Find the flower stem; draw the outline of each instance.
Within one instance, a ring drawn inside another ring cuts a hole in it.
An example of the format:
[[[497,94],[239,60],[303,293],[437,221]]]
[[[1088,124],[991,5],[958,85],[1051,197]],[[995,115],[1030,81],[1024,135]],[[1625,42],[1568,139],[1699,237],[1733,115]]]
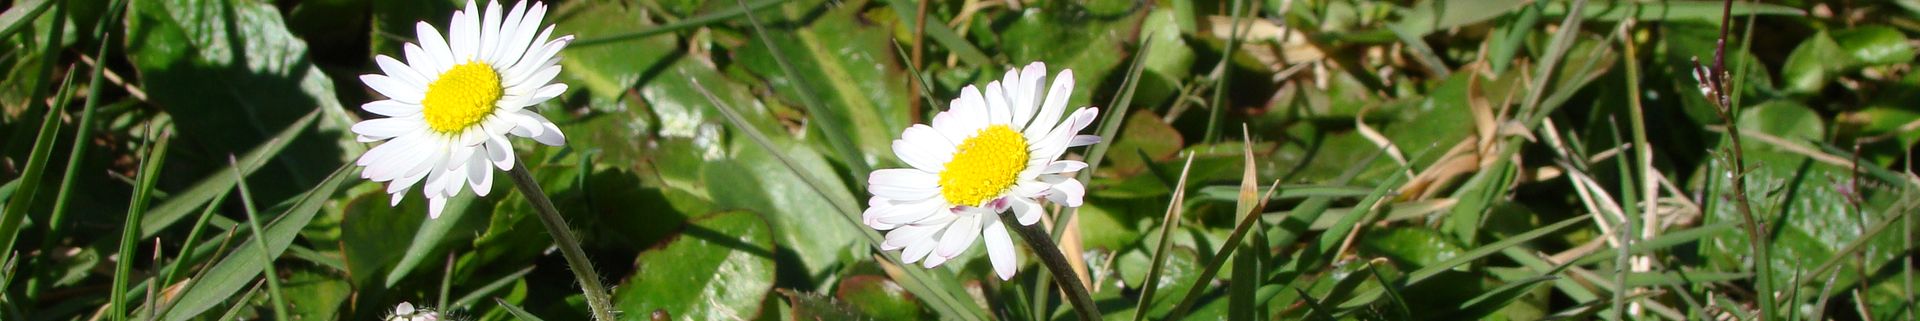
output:
[[[521,161],[510,170],[510,174],[518,190],[533,206],[545,227],[559,248],[582,288],[588,305],[595,320],[606,321],[614,320],[611,313],[608,295],[595,270],[564,220]]]
[[[1063,289],[1071,304],[1083,321],[1100,319],[1102,315],[1094,304],[1086,286],[1080,282],[1078,278],[1059,248],[1051,239],[1048,233],[1039,224],[1031,225],[1010,224],[1013,228],[1026,242],[1039,258],[1043,265],[1048,268],[1056,284]]]

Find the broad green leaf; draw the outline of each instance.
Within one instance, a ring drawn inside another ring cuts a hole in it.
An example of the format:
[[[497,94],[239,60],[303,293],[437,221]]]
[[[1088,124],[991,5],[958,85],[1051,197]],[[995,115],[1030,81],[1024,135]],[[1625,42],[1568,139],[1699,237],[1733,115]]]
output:
[[[333,274],[309,268],[302,268],[287,272],[291,275],[286,278],[282,292],[287,296],[286,300],[291,308],[290,314],[302,319],[325,320],[337,319],[343,309],[342,305],[355,293],[353,287],[346,281]]]
[[[266,240],[265,248],[271,253],[262,253],[262,246],[254,243],[251,239],[235,245],[226,257],[206,268],[202,277],[193,282],[179,294],[176,305],[159,319],[171,321],[188,320],[225,302],[242,288],[254,282],[265,267],[262,263],[278,257],[294,240],[297,235],[342,185],[344,181],[352,180],[357,172],[350,167],[343,166],[292,204],[285,212],[264,228],[264,234],[260,239]]]
[[[1191,74],[1191,69],[1196,60],[1196,52],[1181,35],[1176,15],[1171,9],[1156,9],[1148,14],[1143,23],[1142,33],[1152,33],[1152,39],[1145,44],[1144,77],[1140,78],[1134,104],[1144,106],[1155,106],[1173,97]],[[1076,82],[1076,86],[1090,86],[1096,84],[1085,84]]]
[[[1397,29],[1406,30],[1415,35],[1424,35],[1436,30],[1443,30],[1464,25],[1477,23],[1492,19],[1510,11],[1522,8],[1529,1],[1519,0],[1486,0],[1470,1],[1427,0],[1421,1],[1405,12],[1397,23]]]
[[[908,90],[911,85],[905,70],[898,61],[888,30],[857,18],[860,12],[858,6],[830,6],[818,15],[811,14],[816,8],[798,1],[780,7],[786,18],[776,20],[772,17],[757,16],[765,23],[783,21],[805,27],[785,28],[769,27],[767,36],[782,52],[772,52],[757,39],[740,48],[735,59],[750,71],[763,77],[779,96],[804,107],[805,95],[812,94],[824,105],[811,108],[828,108],[832,111],[808,111],[814,113],[825,113],[844,128],[829,128],[825,122],[810,124],[808,131],[840,131],[869,159],[859,161],[874,163],[882,159],[892,159],[891,142],[908,124]],[[797,75],[787,75],[778,65],[774,55],[781,55],[790,61]],[[801,93],[800,81],[813,92]]]
[[[200,165],[168,170],[190,177],[228,170],[225,156],[271,140],[277,130],[300,123],[303,114],[319,111],[318,135],[304,135],[262,167],[272,169],[259,174],[254,190],[261,200],[276,200],[295,195],[320,181],[335,167],[357,156],[364,148],[345,132],[353,119],[336,99],[332,81],[311,63],[305,42],[288,32],[278,10],[270,3],[235,0],[159,0],[133,2],[130,6],[125,46],[150,102],[169,113],[184,145],[198,147],[196,152],[180,152],[187,160],[179,163]]]
[[[773,243],[767,223],[757,215],[743,210],[717,213],[692,220],[680,234],[660,246],[641,253],[636,260],[635,274],[616,289],[613,303],[630,317],[646,316],[656,311],[663,311],[680,320],[751,319],[758,314],[761,301],[769,294],[774,280]]]
[[[1101,172],[1112,175],[1129,176],[1139,172],[1150,162],[1159,162],[1172,159],[1185,143],[1179,131],[1161,120],[1158,115],[1147,109],[1136,109],[1123,123],[1119,138],[1112,143],[1106,168]],[[1149,156],[1153,159],[1142,159]]]
[[[675,55],[676,37],[671,34],[659,34],[649,37],[625,40],[600,46],[571,46],[562,52],[563,79],[572,84],[578,84],[597,98],[618,98],[644,78],[673,75],[660,73],[659,66],[663,60]],[[624,1],[578,1],[564,3],[546,17],[559,22],[554,31],[555,36],[570,34],[582,39],[623,33],[638,28],[650,27],[640,6]]]
[[[850,306],[864,315],[880,320],[923,320],[928,318],[924,310],[913,296],[896,283],[883,277],[870,275],[858,275],[841,280],[834,297]]]
[[[1846,51],[1854,61],[1865,65],[1876,66],[1912,62],[1916,55],[1914,46],[1904,34],[1890,26],[1874,25],[1834,32],[1832,36],[1842,50]]]
[[[1786,89],[1797,93],[1808,94],[1817,92],[1824,87],[1843,70],[1854,64],[1852,55],[1844,50],[1833,38],[1823,31],[1807,38],[1793,50],[1782,67],[1782,78]]]
[[[1030,7],[1002,30],[997,30],[1001,35],[1001,46],[1014,67],[1023,66],[1030,62],[1042,61],[1047,63],[1049,80],[1061,70],[1070,69],[1074,71],[1075,84],[1073,93],[1068,101],[1068,113],[1073,108],[1085,106],[1094,107],[1095,97],[1110,74],[1118,70],[1123,73],[1127,55],[1122,54],[1139,36],[1140,27],[1148,15],[1145,10],[1136,9],[1132,12],[1106,15],[1073,14],[1063,6],[1042,7]],[[983,67],[988,79],[1000,79],[1006,68]]]
[[[1746,130],[1757,131],[1796,142],[1819,141],[1825,137],[1827,131],[1822,117],[1813,110],[1795,101],[1789,100],[1773,100],[1742,110],[1737,124]],[[1773,148],[1770,145],[1747,139],[1748,148]]]
[[[1684,20],[1716,23],[1720,21],[1724,8],[1724,2],[1707,0],[1680,0],[1657,2],[1611,1],[1589,1],[1581,13],[1586,19],[1596,21],[1619,21],[1629,17],[1642,21],[1669,21]],[[1806,15],[1802,10],[1784,5],[1761,3],[1734,2],[1730,13],[1735,17],[1743,17],[1749,15]],[[1555,18],[1566,15],[1569,7],[1564,1],[1547,7],[1546,14]]]
[[[1876,270],[1890,263],[1903,252],[1899,232],[1862,235],[1873,226],[1892,223],[1887,219],[1900,212],[1888,211],[1899,196],[1877,181],[1863,182],[1864,188],[1858,189],[1848,186],[1855,176],[1849,168],[1818,162],[1800,155],[1768,148],[1751,148],[1763,144],[1748,138],[1745,155],[1750,171],[1744,177],[1753,214],[1767,221],[1772,234],[1770,262],[1772,274],[1773,284],[1787,285],[1797,275],[1806,279],[1808,271],[1835,259],[1842,271],[1859,269]],[[1713,201],[1702,204],[1706,223],[1745,221],[1734,206],[1726,164],[1717,159],[1698,173]],[[1700,243],[1702,256],[1708,259],[1707,267],[1722,271],[1745,271],[1752,257],[1745,232],[1714,234]],[[1856,273],[1837,273],[1836,287],[1843,287],[1858,281]],[[1856,241],[1865,245],[1857,255],[1838,256],[1834,254]],[[1826,276],[1817,279],[1801,280],[1800,284],[1814,284],[1813,288],[1799,290],[1818,294],[1820,284],[1826,284]],[[1856,195],[1862,203],[1858,213],[1852,207]],[[1779,287],[1778,291],[1792,291],[1787,287]],[[1863,261],[1866,267],[1856,266]]]
[[[1464,250],[1438,233],[1437,230],[1424,228],[1392,228],[1367,233],[1366,237],[1360,239],[1359,245],[1367,252],[1390,258],[1404,266],[1417,269],[1445,261],[1461,254]]]
[[[809,186],[791,173],[763,149],[742,141],[735,141],[734,159],[710,161],[702,171],[708,195],[713,195],[714,209],[719,210],[747,210],[764,213],[765,220],[773,229],[772,235],[783,250],[791,250],[801,264],[790,267],[809,276],[825,275],[839,264],[843,253],[867,254],[866,249],[857,246],[858,231],[841,218],[836,218],[837,210],[810,190]],[[832,169],[820,154],[799,144],[788,144],[786,150],[778,151],[812,173],[831,173]],[[822,191],[846,203],[861,203],[835,180],[826,182],[830,190]]]

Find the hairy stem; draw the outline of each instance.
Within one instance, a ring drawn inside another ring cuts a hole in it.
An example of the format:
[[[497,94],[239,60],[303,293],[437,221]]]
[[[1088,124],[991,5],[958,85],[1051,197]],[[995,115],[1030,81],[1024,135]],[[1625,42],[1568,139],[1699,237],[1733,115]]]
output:
[[[1082,320],[1096,320],[1102,316],[1093,302],[1085,284],[1081,284],[1073,269],[1058,247],[1051,239],[1047,231],[1038,224],[1030,225],[1010,224],[1040,259],[1042,265],[1046,266],[1055,277],[1052,278],[1057,285],[1064,290],[1071,304]]]
[[[601,321],[615,320],[611,312],[608,294],[601,282],[598,275],[565,221],[546,196],[543,190],[527,170],[523,161],[513,167],[510,174],[518,190],[533,206],[545,227],[557,245],[581,286],[594,319]]]

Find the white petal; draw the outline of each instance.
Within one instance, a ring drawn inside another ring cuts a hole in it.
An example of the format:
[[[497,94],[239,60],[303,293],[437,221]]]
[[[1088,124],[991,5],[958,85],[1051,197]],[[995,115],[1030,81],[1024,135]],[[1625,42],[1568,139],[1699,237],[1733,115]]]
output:
[[[424,97],[426,89],[413,86],[402,81],[396,80],[384,75],[372,74],[362,75],[360,78],[368,87],[391,99],[407,103],[419,104]]]
[[[1045,63],[1036,61],[1028,65],[1022,70],[1018,82],[1009,81],[1005,86],[1012,98],[1013,116],[1012,122],[1017,130],[1024,129],[1036,111],[1041,99],[1042,89],[1045,84]]]
[[[960,117],[956,112],[950,111],[937,113],[931,120],[932,127],[944,137],[954,140],[961,140],[971,136],[978,128],[966,128],[961,124]],[[957,99],[954,103],[958,103]]]
[[[479,26],[480,36],[476,53],[476,60],[486,61],[490,64],[498,64],[493,55],[498,46],[501,30],[502,8],[497,0],[490,0],[485,10],[481,15],[482,19]]]
[[[961,96],[950,104],[949,112],[955,116],[952,129],[941,129],[942,132],[959,131],[960,135],[947,135],[951,138],[964,140],[971,137],[980,130],[988,127],[987,101],[974,86],[969,85],[961,89]]]
[[[562,70],[561,66],[556,65],[545,67],[522,79],[508,79],[503,82],[508,86],[505,92],[510,95],[532,95],[539,89],[551,82]]]
[[[930,236],[928,237],[909,241],[902,252],[901,257],[903,263],[909,264],[914,263],[930,256],[933,249],[937,247],[938,241]],[[945,228],[947,225],[935,225],[936,229]]]
[[[390,117],[401,117],[410,116],[418,114],[422,111],[423,106],[416,104],[409,104],[393,100],[379,100],[371,102],[362,105],[362,109],[372,113]]]
[[[1086,146],[1099,143],[1102,139],[1100,136],[1095,135],[1075,135],[1065,146],[1072,147]]]
[[[1079,108],[1071,116],[1061,123],[1040,141],[1030,143],[1030,149],[1036,157],[1043,157],[1050,160],[1058,158],[1065,150],[1073,137],[1077,136],[1077,132],[1083,129],[1097,117],[1097,109],[1091,108]]]
[[[529,118],[540,124],[537,135],[534,130],[524,126],[517,126],[509,133],[523,137],[532,138],[536,141],[549,146],[560,146],[565,144],[565,138],[563,133],[558,129],[556,125],[544,117],[530,110],[519,110],[516,113],[523,117]]]
[[[1031,199],[1027,197],[1014,196],[1016,197],[1008,197],[1009,205],[1013,211],[1019,224],[1023,225],[1031,225],[1037,222],[1042,216],[1046,212],[1042,206]]]
[[[906,188],[910,189],[927,188],[937,191],[939,187],[938,183],[939,179],[938,175],[915,169],[883,169],[872,172],[869,176],[869,188],[876,188],[882,186],[889,188]],[[893,200],[917,200],[917,198],[894,197],[886,195],[878,195]]]
[[[489,166],[492,164],[486,160],[486,153],[475,153],[465,166],[468,172],[469,184],[477,196],[484,196],[488,195],[493,184],[493,171]]]
[[[407,61],[408,66],[423,77],[428,84],[437,79],[439,74],[446,70],[440,69],[435,57],[430,55],[418,45],[413,43],[406,43],[403,48]]]
[[[891,206],[881,207],[881,211],[872,218],[869,225],[873,227],[895,227],[911,224],[931,224],[943,220],[951,220],[955,215],[948,209],[948,205],[942,199],[928,199],[919,201]]]
[[[882,250],[895,250],[902,249],[913,243],[929,239],[944,226],[940,225],[908,225],[889,231],[885,236],[885,240],[881,245]]]
[[[942,257],[950,259],[957,256],[972,245],[977,237],[980,236],[979,229],[981,222],[981,216],[989,214],[974,213],[958,213],[959,217],[955,220],[943,234],[940,240],[940,245],[935,254]]]
[[[1067,102],[1071,95],[1075,82],[1072,71],[1068,69],[1055,76],[1051,87],[1048,91],[1039,111],[1035,113],[1034,119],[1025,129],[1024,133],[1027,140],[1032,141],[1037,141],[1043,138],[1050,132],[1065,110]]]
[[[984,96],[987,108],[986,109],[990,125],[1011,125],[1011,102],[1008,100],[1002,84],[997,81],[988,84]]]
[[[505,15],[499,27],[499,36],[490,56],[494,66],[510,66],[517,61],[522,53],[513,51],[524,51],[525,42],[514,38],[521,29],[530,29],[538,26],[530,24],[522,28],[521,23],[525,14],[525,5],[531,1],[522,0],[516,2]]]
[[[1053,174],[1078,171],[1088,166],[1086,163],[1075,160],[1062,160],[1052,162],[1040,170],[1040,174]]]
[[[501,170],[511,170],[514,165],[515,159],[511,145],[505,136],[491,136],[487,143],[488,158],[493,165]]]
[[[384,74],[394,79],[405,83],[415,88],[427,88],[430,83],[426,77],[410,66],[386,55],[378,55],[375,58],[377,64]]]
[[[1056,181],[1048,182],[1053,184],[1046,197],[1051,201],[1069,207],[1077,207],[1082,204],[1083,198],[1085,192],[1084,187],[1080,182],[1071,178],[1057,177]]]
[[[935,254],[927,255],[925,261],[922,262],[922,266],[926,268],[934,268],[940,266],[952,258],[939,255],[936,252]]]
[[[934,197],[940,195],[940,188],[937,184],[915,185],[903,185],[881,184],[876,183],[869,186],[870,192],[876,196],[898,200],[916,201],[929,199]],[[916,170],[908,170],[913,171],[919,172]]]
[[[1018,256],[1006,229],[1002,222],[996,218],[990,218],[982,231],[986,249],[995,272],[1003,280],[1008,280],[1015,274],[1018,263]]]
[[[429,201],[429,209],[430,219],[437,219],[441,214],[444,209],[446,200],[446,196],[437,196],[430,194],[427,197]]]
[[[449,38],[454,59],[454,63],[465,63],[477,59],[477,52],[479,48],[480,34],[481,30],[479,25],[481,12],[474,1],[468,0],[465,9],[456,12],[451,22],[451,31]]]
[[[411,133],[425,128],[424,124],[417,119],[403,118],[379,118],[364,121],[354,124],[351,129],[354,133],[373,138],[377,140],[385,139]]]
[[[417,36],[421,46],[428,55],[426,62],[431,63],[431,69],[437,71],[429,78],[437,78],[437,74],[450,69],[457,62],[447,41],[438,30],[431,25],[423,21],[416,24]]]
[[[918,169],[929,172],[939,172],[944,170],[944,165],[954,157],[951,152],[942,153],[937,147],[921,145],[917,145],[904,139],[893,141],[892,147],[894,152],[901,160]]]

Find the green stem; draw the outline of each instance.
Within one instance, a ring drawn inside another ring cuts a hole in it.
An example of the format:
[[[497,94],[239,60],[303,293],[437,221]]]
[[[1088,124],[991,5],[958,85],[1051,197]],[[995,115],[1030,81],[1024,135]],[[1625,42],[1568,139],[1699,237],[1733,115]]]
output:
[[[597,273],[568,226],[545,193],[521,162],[510,170],[510,175],[519,191],[533,206],[545,227],[556,243],[581,286],[594,319],[601,321],[610,321],[614,319],[610,309],[610,301]]]
[[[1064,290],[1072,306],[1080,316],[1082,320],[1093,320],[1100,319],[1102,315],[1094,304],[1086,286],[1080,282],[1073,269],[1056,244],[1052,242],[1046,230],[1038,224],[1030,225],[1013,224],[1014,229],[1024,240],[1054,276],[1055,283]],[[1035,313],[1044,313],[1042,310]]]

